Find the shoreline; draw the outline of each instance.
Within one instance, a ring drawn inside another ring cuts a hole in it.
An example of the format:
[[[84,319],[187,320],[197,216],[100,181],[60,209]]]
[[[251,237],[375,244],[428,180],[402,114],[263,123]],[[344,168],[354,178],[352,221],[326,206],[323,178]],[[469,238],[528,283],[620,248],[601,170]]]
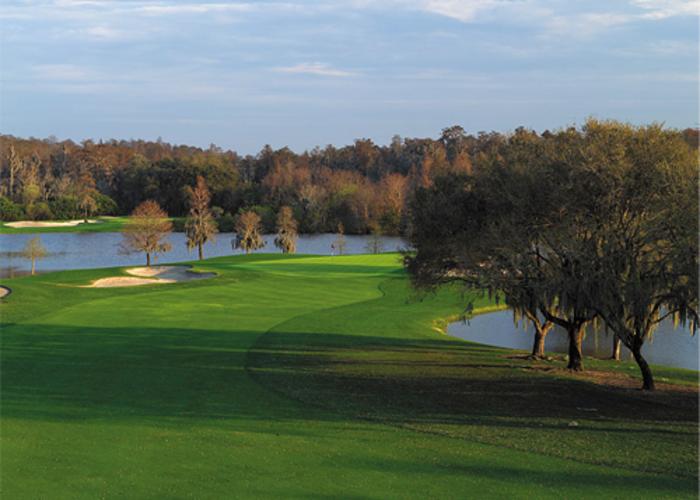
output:
[[[506,350],[514,354],[530,353],[532,347],[515,347],[511,345],[499,345],[484,342],[483,339],[474,340],[461,336],[448,333],[447,329],[454,324],[461,324],[462,317],[459,315],[453,315],[436,321],[435,329],[440,333],[452,338],[475,344]],[[470,319],[474,319],[478,316],[482,316],[509,310],[508,306],[494,306],[481,308],[475,311]],[[649,364],[654,367],[676,370],[684,370],[696,374],[700,377],[700,369],[690,368],[683,366],[672,365],[653,362],[647,357]],[[588,354],[584,353],[584,364],[586,359],[602,362],[611,361],[608,356],[603,356],[595,354]],[[563,350],[552,350],[547,347],[547,343],[545,340],[545,351],[547,355],[567,357],[567,353]],[[529,333],[513,323],[512,330],[520,330],[519,335],[524,335],[531,344],[532,339]],[[632,363],[636,368],[636,365],[633,359],[623,359],[615,363]],[[644,346],[648,348],[654,344],[648,339]],[[644,356],[649,356],[648,349]],[[605,337],[606,342],[612,338]],[[590,332],[594,335],[601,332]]]

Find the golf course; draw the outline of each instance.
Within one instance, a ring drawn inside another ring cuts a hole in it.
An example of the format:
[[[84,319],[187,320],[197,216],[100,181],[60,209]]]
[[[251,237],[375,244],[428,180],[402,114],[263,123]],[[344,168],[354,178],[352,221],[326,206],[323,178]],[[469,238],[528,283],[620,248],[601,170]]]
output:
[[[1,495],[6,499],[153,498],[465,498],[516,497],[527,498],[698,498],[698,372],[655,366],[658,391],[641,392],[639,371],[634,363],[586,359],[586,372],[569,372],[563,354],[531,361],[523,353],[466,342],[446,336],[441,330],[472,301],[477,314],[498,308],[490,298],[447,287],[434,294],[417,294],[411,288],[399,254],[324,256],[258,254],[215,258],[189,264],[203,279],[112,288],[88,286],[98,280],[130,276],[127,268],[63,271],[2,281],[12,292],[1,300]]]

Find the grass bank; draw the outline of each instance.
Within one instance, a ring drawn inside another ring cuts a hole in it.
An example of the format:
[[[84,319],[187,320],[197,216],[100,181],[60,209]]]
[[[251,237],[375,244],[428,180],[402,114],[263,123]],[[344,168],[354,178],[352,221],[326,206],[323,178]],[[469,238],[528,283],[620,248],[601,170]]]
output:
[[[455,289],[419,298],[411,292],[396,255],[389,255],[332,257],[257,255],[210,259],[196,265],[197,270],[216,272],[217,278],[183,283],[115,289],[77,288],[85,283],[122,272],[117,269],[70,271],[4,281],[14,292],[0,302],[2,322],[1,489],[6,498],[97,498],[352,497],[383,498],[517,497],[540,498],[584,497],[697,498],[697,373],[670,369],[663,373],[668,383],[658,394],[644,394],[617,382],[637,377],[637,371],[605,361],[589,363],[594,373],[612,376],[570,377],[561,358],[532,363],[511,351],[460,341],[435,332],[435,321],[461,312],[463,300]],[[492,307],[486,298],[474,297],[476,307]]]

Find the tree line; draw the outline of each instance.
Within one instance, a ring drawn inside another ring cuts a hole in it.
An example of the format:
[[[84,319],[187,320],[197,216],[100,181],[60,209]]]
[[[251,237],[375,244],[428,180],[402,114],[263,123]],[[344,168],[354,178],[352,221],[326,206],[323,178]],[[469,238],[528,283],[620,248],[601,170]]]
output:
[[[415,186],[424,185],[441,173],[470,171],[473,156],[501,139],[500,133],[468,135],[460,126],[446,128],[438,139],[403,139],[395,136],[390,145],[380,146],[365,138],[344,147],[327,146],[298,154],[285,147],[275,151],[267,145],[256,155],[242,156],[233,151],[226,151],[213,145],[206,149],[173,145],[160,141],[84,141],[79,144],[69,141],[23,139],[5,135],[0,137],[0,212],[3,220],[34,219],[38,220],[86,218],[91,215],[127,215],[146,200],[153,200],[171,216],[184,216],[188,213],[187,191],[200,175],[211,189],[212,214],[220,231],[232,231],[237,215],[245,211],[257,212],[265,232],[273,232],[277,215],[283,206],[290,207],[302,233],[334,232],[340,223],[349,234],[365,234],[377,231],[387,234],[405,234],[407,200]]]
[[[460,125],[444,128],[439,138],[393,138],[389,145],[381,146],[366,138],[344,147],[327,146],[298,154],[285,147],[275,151],[267,145],[256,155],[243,156],[213,145],[206,149],[154,141],[84,141],[80,144],[54,139],[23,139],[0,134],[0,218],[4,221],[26,219],[38,220],[87,218],[93,215],[127,215],[144,201],[153,200],[172,217],[186,216],[189,210],[188,193],[200,175],[209,186],[214,222],[221,232],[233,231],[238,214],[253,210],[260,218],[264,233],[274,232],[278,215],[282,207],[290,207],[301,233],[335,232],[341,223],[346,233],[406,235],[408,231],[408,204],[416,189],[430,185],[436,177],[469,173],[486,158],[509,144],[511,134],[489,133],[467,134]],[[686,142],[697,147],[698,130],[689,129],[679,132]]]
[[[685,133],[657,125],[635,127],[621,123],[590,120],[583,126],[540,135],[522,128],[481,157],[471,174],[436,178],[432,185],[419,188],[412,200],[410,241],[416,252],[406,254],[406,263],[416,287],[428,289],[450,282],[461,282],[474,289],[484,290],[506,303],[518,317],[534,325],[535,335],[532,357],[544,357],[546,336],[554,324],[565,329],[569,337],[568,369],[583,370],[582,344],[587,329],[604,328],[631,351],[641,371],[644,389],[654,389],[653,375],[641,349],[663,319],[672,318],[696,332],[698,317],[698,150]]]

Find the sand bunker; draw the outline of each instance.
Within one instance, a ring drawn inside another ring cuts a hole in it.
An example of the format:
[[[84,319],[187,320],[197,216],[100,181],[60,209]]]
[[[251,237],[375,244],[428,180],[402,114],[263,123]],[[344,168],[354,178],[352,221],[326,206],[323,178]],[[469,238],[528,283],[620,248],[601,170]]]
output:
[[[0,286],[0,298],[2,298],[10,294],[12,290],[4,286]]]
[[[62,221],[21,221],[6,223],[3,225],[13,228],[38,228],[61,227],[73,227],[86,222],[82,219],[78,220]],[[86,223],[92,224],[101,222],[100,221],[89,219]]]
[[[153,284],[164,284],[201,279],[211,278],[215,276],[215,273],[199,273],[191,271],[187,266],[154,266],[152,267],[140,267],[127,269],[126,272],[136,277],[114,277],[102,278],[95,281],[86,287],[95,287],[99,288],[114,287],[135,286]]]

